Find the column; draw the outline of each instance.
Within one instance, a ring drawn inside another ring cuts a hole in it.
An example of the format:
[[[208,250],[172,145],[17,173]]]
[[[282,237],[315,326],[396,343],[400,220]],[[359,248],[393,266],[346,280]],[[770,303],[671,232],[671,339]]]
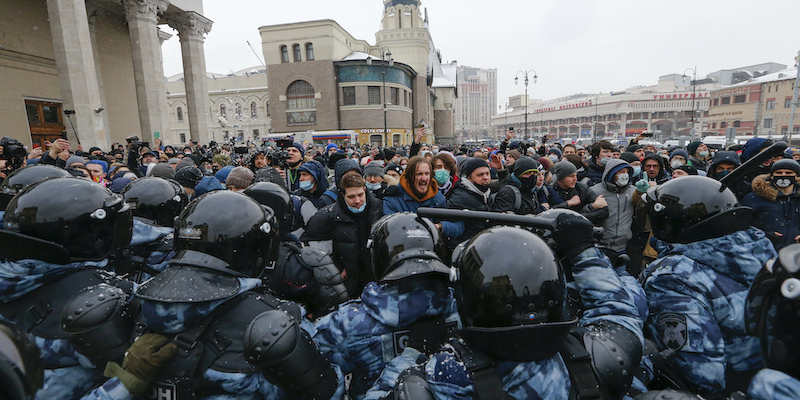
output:
[[[156,135],[161,135],[163,119],[161,115],[165,110],[161,108],[162,104],[161,97],[166,96],[162,82],[160,91],[159,83],[164,79],[160,53],[161,49],[157,29],[158,15],[166,11],[169,4],[167,0],[122,0],[128,25],[131,47],[138,108],[141,131],[140,140],[152,143]]]
[[[107,141],[102,117],[95,110],[104,107],[101,102],[93,49],[90,35],[85,0],[47,0],[47,7],[55,53],[56,64],[59,76],[60,89],[64,110],[74,110],[75,114],[70,116],[75,129],[74,133],[69,121],[65,121],[69,140],[73,141],[73,145],[80,144],[87,150],[94,145],[108,151],[110,145]]]
[[[158,89],[160,94],[159,98],[162,121],[162,128],[161,137],[164,144],[177,144],[179,139],[175,133],[171,128],[172,124],[171,117],[171,110],[166,95],[166,91],[165,78],[163,70],[163,53],[161,47],[165,41],[174,36],[157,28],[157,32],[159,40],[158,57],[157,69],[156,74],[162,78],[157,81]]]
[[[103,9],[99,7],[98,0],[86,0],[86,9],[88,20],[90,36],[92,44],[95,67],[95,72],[98,84],[100,103],[104,109],[98,113],[102,121],[106,142],[112,145],[108,119],[108,112],[105,108],[106,104],[106,99],[103,80],[101,70],[101,65],[97,41],[97,36],[96,27],[98,19],[103,17],[107,14]],[[110,151],[110,148],[101,148],[105,151]]]
[[[187,12],[173,16],[168,19],[168,25],[177,30],[180,39],[183,63],[188,115],[191,139],[203,143],[208,143],[210,139],[209,131],[210,127],[209,102],[205,59],[203,43],[205,34],[209,32],[212,25],[212,21],[195,12]]]

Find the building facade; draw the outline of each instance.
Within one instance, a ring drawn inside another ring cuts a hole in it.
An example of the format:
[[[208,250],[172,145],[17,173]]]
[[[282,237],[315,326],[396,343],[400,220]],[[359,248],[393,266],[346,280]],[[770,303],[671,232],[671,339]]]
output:
[[[455,121],[457,133],[463,138],[469,138],[486,137],[491,131],[492,119],[497,113],[497,69],[487,69],[464,66],[459,66],[457,72],[458,89],[459,95],[455,103]]]
[[[333,20],[311,21],[260,27],[268,80],[271,128],[275,135],[311,131],[317,132],[351,130],[356,132],[360,143],[374,143],[382,145],[406,145],[412,140],[415,127],[421,124],[428,126],[429,137],[442,141],[453,140],[453,103],[457,94],[455,84],[455,64],[442,64],[441,57],[434,47],[428,28],[427,17],[423,18],[418,1],[385,0],[381,31],[376,32],[376,46],[355,38]]]
[[[606,138],[635,136],[646,131],[653,132],[656,140],[664,140],[675,137],[702,136],[716,122],[711,119],[712,94],[719,90],[727,90],[740,82],[762,76],[784,68],[781,64],[767,63],[730,70],[717,71],[697,80],[681,74],[661,75],[657,84],[650,86],[638,86],[615,92],[594,94],[579,94],[553,100],[527,100],[528,123],[526,135],[524,118],[526,99],[522,96],[514,96],[508,100],[513,110],[494,116],[492,125],[496,134],[501,135],[510,127],[514,127],[518,135],[541,140],[590,141]],[[737,103],[737,107],[754,107],[753,101],[758,101],[758,94],[753,94],[752,101],[748,95],[746,104]]]
[[[208,91],[205,85],[205,65],[203,46],[204,35],[210,31],[212,22],[203,16],[202,2],[198,0],[55,0],[39,1],[11,0],[0,3],[0,24],[5,32],[15,32],[3,41],[0,54],[0,116],[7,128],[4,133],[25,143],[39,145],[63,136],[87,149],[93,145],[108,150],[113,142],[123,142],[126,136],[136,135],[146,142],[158,137],[167,142],[177,140],[164,135],[169,123],[161,54],[161,43],[171,36],[157,27],[166,24],[176,29],[180,37],[186,81],[187,104],[191,138],[202,141],[207,140]]]

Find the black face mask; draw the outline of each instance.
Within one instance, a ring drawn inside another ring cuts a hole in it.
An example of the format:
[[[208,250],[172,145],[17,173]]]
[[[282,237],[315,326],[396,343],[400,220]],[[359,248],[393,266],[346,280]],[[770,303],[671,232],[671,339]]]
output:
[[[480,191],[482,192],[486,192],[491,187],[488,185],[480,185],[476,183],[474,183],[475,187]]]
[[[527,178],[517,177],[517,179],[521,182],[521,186],[528,189],[533,189],[536,185],[538,179],[538,175],[531,175],[531,176]]]

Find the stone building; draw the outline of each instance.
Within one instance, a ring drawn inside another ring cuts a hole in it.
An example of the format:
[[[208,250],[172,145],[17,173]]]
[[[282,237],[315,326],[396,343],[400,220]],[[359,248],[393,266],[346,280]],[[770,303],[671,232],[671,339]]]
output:
[[[333,20],[310,21],[260,27],[262,48],[267,66],[271,127],[276,135],[310,131],[316,132],[350,130],[357,132],[360,144],[369,142],[384,145],[404,145],[410,143],[415,127],[422,123],[428,126],[429,137],[444,142],[453,141],[453,104],[457,95],[455,69],[456,63],[444,64],[429,35],[427,14],[423,17],[418,0],[385,0],[381,29],[376,34],[376,45],[355,38]]]
[[[5,124],[3,135],[11,136],[27,144],[38,144],[65,135],[71,141],[85,147],[98,146],[107,150],[115,142],[124,142],[125,136],[136,135],[146,142],[158,136],[166,142],[177,142],[178,138],[164,136],[168,126],[167,103],[160,44],[172,35],[158,29],[158,25],[166,24],[177,30],[180,37],[185,76],[186,110],[191,139],[208,141],[208,96],[203,45],[204,35],[211,30],[212,21],[203,16],[202,0],[49,0],[45,1],[7,0],[0,3],[0,59],[0,118]]]
[[[498,113],[497,100],[497,68],[488,69],[465,66],[459,66],[457,73],[458,88],[459,96],[455,103],[455,123],[456,131],[465,139],[471,139],[477,137],[487,137],[491,131],[492,117]]]

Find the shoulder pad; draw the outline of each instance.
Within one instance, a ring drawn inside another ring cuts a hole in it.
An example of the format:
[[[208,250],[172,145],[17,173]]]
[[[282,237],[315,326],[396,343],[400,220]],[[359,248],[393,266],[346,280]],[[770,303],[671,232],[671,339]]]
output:
[[[631,332],[618,324],[604,321],[591,326],[583,335],[583,340],[585,347],[591,358],[592,366],[601,385],[613,395],[623,395],[630,387],[635,371],[642,357],[642,348],[637,337]]]
[[[422,367],[417,365],[403,371],[397,378],[397,384],[388,398],[394,400],[432,400],[435,398],[432,392],[429,384],[425,378],[425,373]]]
[[[303,263],[311,267],[316,267],[330,265],[335,264],[329,254],[320,250],[310,246],[306,246],[301,249],[300,255]]]

